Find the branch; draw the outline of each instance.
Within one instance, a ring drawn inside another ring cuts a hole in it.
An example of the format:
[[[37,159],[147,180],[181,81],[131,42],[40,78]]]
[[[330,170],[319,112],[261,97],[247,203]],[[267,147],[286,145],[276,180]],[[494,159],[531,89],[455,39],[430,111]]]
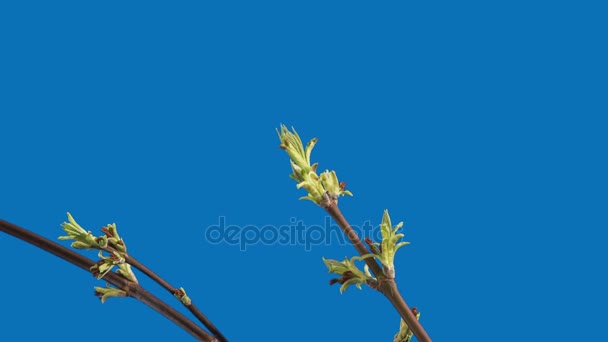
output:
[[[387,297],[420,342],[431,342],[431,339],[413,313],[401,295],[394,280],[387,278],[379,265],[374,258],[368,258],[364,260],[368,266],[374,273],[378,279],[379,284],[377,290]],[[348,238],[357,250],[361,256],[370,253],[367,249],[341,212],[336,202],[335,202],[324,208],[337,223]]]
[[[309,195],[299,198],[312,201],[327,211],[337,223],[364,260],[367,266],[375,275],[377,279],[372,282],[369,273],[365,274],[356,269],[349,269],[351,261],[347,259],[341,263],[334,260],[324,260],[330,271],[342,275],[342,279],[332,279],[331,284],[338,282],[342,285],[340,291],[355,283],[359,286],[361,282],[367,282],[370,286],[384,294],[398,311],[402,318],[420,342],[431,342],[430,338],[403,299],[398,290],[394,280],[394,268],[393,261],[396,250],[407,242],[395,243],[401,237],[394,232],[401,226],[392,227],[386,210],[382,225],[387,225],[388,232],[383,233],[383,244],[374,252],[374,245],[370,246],[372,253],[367,249],[338,208],[338,198],[345,195],[353,196],[351,192],[347,190],[345,182],[339,182],[335,171],[326,170],[322,174],[317,174],[318,163],[311,164],[311,152],[317,142],[315,137],[304,147],[300,137],[294,128],[290,131],[284,124],[276,131],[282,144],[278,146],[288,154],[292,170],[291,178],[298,182],[297,189],[303,188]],[[383,245],[385,249],[380,256],[384,267],[382,269],[374,258],[367,257],[374,253],[376,258]]]
[[[212,336],[200,327],[167,304],[150,293],[136,283],[130,282],[116,273],[110,272],[102,278],[109,283],[127,292],[129,296],[138,300],[164,316],[199,340],[211,342],[219,341]],[[95,262],[75,252],[39,235],[4,220],[0,219],[0,230],[19,239],[29,243],[35,246],[67,261],[84,270],[90,273],[90,268]]]
[[[143,273],[167,290],[167,291],[176,296],[184,292],[182,290],[171,286],[168,282],[134,258],[128,254],[125,255],[126,262]],[[213,324],[191,301],[184,302],[184,301],[179,300],[220,342],[228,342],[226,338]]]
[[[324,208],[337,223],[342,230],[345,235],[346,235],[357,250],[360,255],[362,256],[370,253],[342,214],[336,202],[333,202],[332,204]],[[374,258],[366,258],[364,261],[378,279],[387,278],[382,270],[382,269]]]

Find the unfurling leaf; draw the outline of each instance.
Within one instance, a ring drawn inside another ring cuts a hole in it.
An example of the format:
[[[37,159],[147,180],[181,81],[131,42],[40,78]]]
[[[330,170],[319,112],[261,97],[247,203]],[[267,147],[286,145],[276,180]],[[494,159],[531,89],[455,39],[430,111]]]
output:
[[[336,260],[322,258],[330,273],[341,275],[341,278],[335,278],[330,281],[330,285],[337,283],[341,284],[340,293],[343,293],[350,285],[354,285],[361,290],[361,284],[368,284],[368,282],[376,280],[374,279],[369,271],[367,265],[365,267],[363,272],[353,263],[358,260],[363,260],[369,257],[373,257],[372,253],[361,257],[357,256],[353,257],[349,260],[348,258],[341,262]]]
[[[399,332],[394,336],[394,338],[393,342],[410,342],[413,335],[413,332],[409,327],[406,322],[402,319],[401,319]],[[415,307],[412,310],[415,315],[417,320],[419,320],[420,316],[420,314]]]
[[[382,238],[382,243],[367,243],[370,244],[376,258],[382,263],[384,272],[387,277],[391,279],[395,278],[394,256],[397,250],[403,246],[409,244],[409,242],[397,242],[405,235],[397,232],[403,225],[403,221],[393,227],[387,210],[385,210],[380,227]]]
[[[304,147],[302,141],[294,127],[291,132],[285,125],[281,125],[281,129],[277,131],[281,143],[279,147],[287,152],[289,157],[292,170],[291,178],[298,182],[297,189],[303,188],[309,193],[299,199],[310,200],[322,207],[327,207],[336,202],[340,196],[348,195],[352,196],[351,192],[345,189],[345,184],[338,181],[335,171],[326,171],[319,175],[317,173],[318,163],[311,164],[311,152],[318,139],[314,138]]]

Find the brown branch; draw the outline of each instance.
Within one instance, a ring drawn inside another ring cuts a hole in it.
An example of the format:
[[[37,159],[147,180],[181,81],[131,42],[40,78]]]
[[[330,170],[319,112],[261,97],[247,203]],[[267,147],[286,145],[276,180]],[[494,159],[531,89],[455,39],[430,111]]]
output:
[[[165,280],[140,262],[131,256],[125,253],[125,258],[126,262],[143,273],[164,288],[169,292],[174,295],[180,290],[172,286]],[[193,303],[188,304],[181,302],[220,342],[227,342],[226,338],[214,325]]]
[[[219,341],[193,322],[161,300],[156,297],[137,284],[129,281],[116,273],[110,272],[102,278],[111,284],[127,292],[129,296],[135,298],[167,318],[199,340],[211,342]],[[35,246],[67,261],[84,270],[90,273],[90,267],[95,264],[93,261],[69,249],[62,246],[55,242],[4,220],[0,219],[0,230],[19,239],[29,243]]]
[[[360,239],[357,234],[352,228],[346,219],[341,212],[336,202],[334,202],[328,206],[324,208],[337,223],[342,230],[345,235],[346,235],[357,250],[360,255],[362,256],[370,253]],[[384,278],[386,277],[382,269],[374,258],[367,258],[364,260],[368,266],[374,274],[378,279]]]
[[[368,266],[378,278],[379,284],[377,289],[390,301],[405,322],[417,338],[419,342],[431,342],[431,339],[404,300],[400,293],[394,280],[392,279],[387,279],[381,268],[374,258],[368,258],[364,260]],[[357,250],[361,256],[370,253],[360,239],[357,234],[352,228],[340,210],[336,202],[334,202],[324,208],[338,224],[344,233],[349,239]]]

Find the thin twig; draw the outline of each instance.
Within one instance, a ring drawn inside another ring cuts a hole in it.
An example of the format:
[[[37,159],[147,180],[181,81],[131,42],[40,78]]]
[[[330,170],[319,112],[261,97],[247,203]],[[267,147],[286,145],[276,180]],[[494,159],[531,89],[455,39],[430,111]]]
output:
[[[431,342],[431,339],[413,313],[399,292],[395,281],[382,281],[386,276],[374,258],[368,258],[364,260],[368,266],[374,273],[379,280],[379,287],[377,288],[392,304],[405,322],[417,338],[419,342]],[[360,239],[357,234],[352,228],[340,210],[336,202],[335,202],[324,208],[338,224],[344,233],[350,240],[361,256],[370,253]]]
[[[138,284],[130,282],[121,276],[113,272],[109,272],[102,278],[111,284],[127,292],[129,296],[135,298],[167,318],[199,340],[210,342],[219,341],[206,331],[164,302],[145,290]],[[95,262],[69,249],[62,246],[55,242],[4,220],[0,219],[0,230],[19,239],[29,243],[37,247],[63,259],[88,272],[90,268]]]
[[[171,293],[175,295],[180,290],[170,285],[166,280],[165,280],[133,257],[125,253],[125,258],[126,262],[143,273]],[[188,304],[181,302],[220,342],[228,342],[226,338],[215,326],[193,303]]]
[[[360,239],[357,234],[352,228],[346,219],[341,212],[336,202],[333,202],[332,204],[324,208],[330,215],[338,224],[344,233],[349,239],[361,256],[365,255],[370,253]],[[386,277],[382,269],[374,258],[367,258],[364,260],[368,266],[374,274],[378,279],[384,278]]]

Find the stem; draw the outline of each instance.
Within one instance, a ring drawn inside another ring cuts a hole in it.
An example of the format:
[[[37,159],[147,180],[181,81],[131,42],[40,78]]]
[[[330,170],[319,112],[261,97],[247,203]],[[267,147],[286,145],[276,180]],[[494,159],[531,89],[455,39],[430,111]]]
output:
[[[199,340],[207,342],[216,342],[219,341],[196,324],[174,309],[164,302],[147,291],[142,287],[136,283],[128,282],[129,285],[127,293],[132,297],[140,301],[160,313]],[[122,279],[124,279],[115,273],[108,273]]]
[[[330,215],[338,224],[344,233],[346,235],[357,250],[360,255],[362,256],[370,253],[360,239],[357,234],[352,228],[346,219],[341,212],[336,202],[334,202],[328,206],[324,208]],[[367,258],[364,260],[368,266],[379,280],[386,277],[382,269],[374,258]]]
[[[179,290],[172,286],[165,280],[140,262],[131,256],[125,253],[126,262],[143,273],[154,281],[160,285],[165,289],[172,294],[174,294]],[[189,304],[182,303],[212,334],[216,337],[219,342],[228,342],[226,338],[213,324],[193,303]]]
[[[401,295],[394,280],[390,279],[386,279],[385,275],[381,268],[374,258],[368,258],[364,260],[368,266],[378,278],[380,285],[377,289],[384,295],[385,295],[417,338],[419,342],[431,342],[431,339],[413,313]],[[370,253],[352,228],[340,210],[336,202],[334,202],[324,208],[337,223],[345,234],[350,240],[361,256]]]
[[[431,339],[422,326],[399,292],[395,281],[385,281],[380,288],[380,292],[388,298],[391,303],[395,308],[420,342],[431,342]],[[411,324],[410,322],[416,322],[415,324]]]
[[[200,327],[164,302],[153,295],[144,289],[138,284],[130,282],[121,276],[112,272],[110,272],[102,278],[111,284],[127,292],[129,296],[135,298],[167,318],[199,340],[203,341],[212,342],[217,341],[216,339]],[[6,233],[59,257],[88,272],[90,271],[90,267],[95,264],[93,261],[75,252],[37,234],[1,219],[0,220],[0,230]]]

